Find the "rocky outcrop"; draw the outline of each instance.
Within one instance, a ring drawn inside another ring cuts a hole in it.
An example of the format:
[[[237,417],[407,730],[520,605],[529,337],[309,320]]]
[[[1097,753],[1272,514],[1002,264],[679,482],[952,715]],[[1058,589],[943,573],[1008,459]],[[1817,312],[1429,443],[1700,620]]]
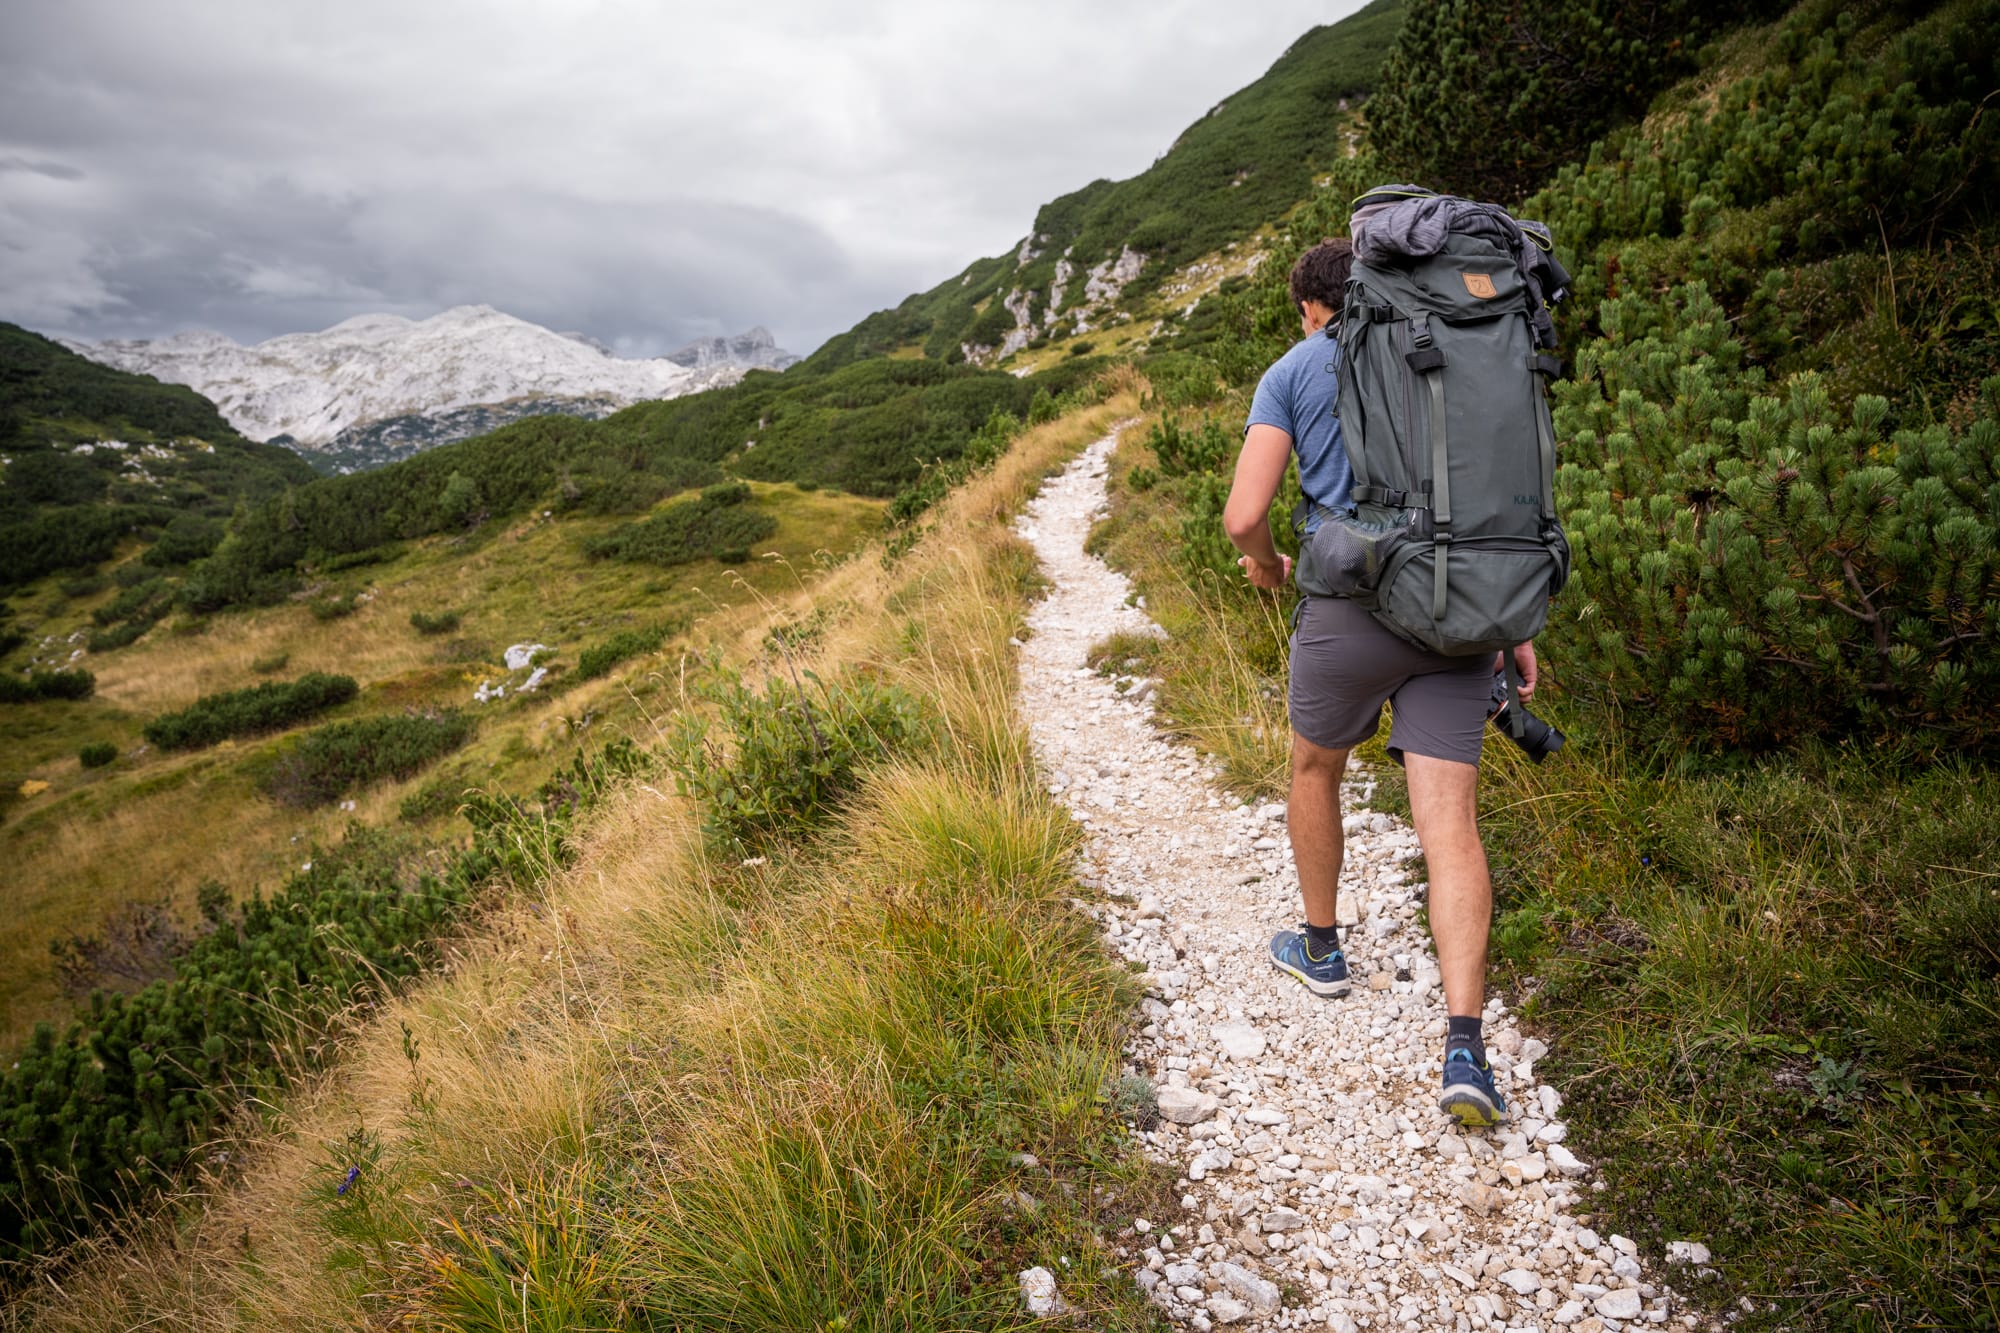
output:
[[[961,354],[972,364],[984,366],[1006,358],[1057,327],[1060,314],[1073,334],[1092,329],[1094,319],[1119,301],[1124,289],[1142,272],[1147,256],[1125,245],[1117,257],[1106,259],[1086,271],[1082,301],[1064,310],[1067,294],[1079,270],[1070,258],[1073,247],[1064,250],[1056,265],[1039,321],[1034,314],[1040,288],[1012,288],[1001,299],[1004,306],[1015,318],[1015,324],[997,345],[961,343]],[[1048,240],[1031,234],[1021,242],[1015,256],[1017,271],[1041,257],[1043,251],[1034,248],[1035,242]]]

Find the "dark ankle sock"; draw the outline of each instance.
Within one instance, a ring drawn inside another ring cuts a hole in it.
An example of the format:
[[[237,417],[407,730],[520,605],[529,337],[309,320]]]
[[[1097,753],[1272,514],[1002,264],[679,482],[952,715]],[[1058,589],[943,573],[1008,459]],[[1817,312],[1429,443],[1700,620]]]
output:
[[[1338,926],[1333,925],[1321,927],[1306,923],[1305,930],[1308,956],[1316,960],[1323,959],[1340,948]]]
[[[1470,1050],[1475,1062],[1483,1066],[1487,1062],[1483,1046],[1481,1016],[1448,1016],[1448,1029],[1446,1041],[1447,1054],[1454,1049],[1465,1048]]]

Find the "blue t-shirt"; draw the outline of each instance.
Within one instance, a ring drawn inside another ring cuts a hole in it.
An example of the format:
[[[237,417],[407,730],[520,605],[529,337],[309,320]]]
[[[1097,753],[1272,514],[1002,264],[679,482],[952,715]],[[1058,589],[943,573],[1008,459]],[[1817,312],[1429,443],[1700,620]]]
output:
[[[1314,504],[1330,509],[1352,508],[1353,477],[1338,418],[1334,414],[1342,356],[1339,344],[1322,331],[1306,336],[1268,369],[1258,384],[1245,428],[1263,423],[1283,430],[1291,437],[1303,494]],[[1308,512],[1307,531],[1317,527],[1317,518]]]

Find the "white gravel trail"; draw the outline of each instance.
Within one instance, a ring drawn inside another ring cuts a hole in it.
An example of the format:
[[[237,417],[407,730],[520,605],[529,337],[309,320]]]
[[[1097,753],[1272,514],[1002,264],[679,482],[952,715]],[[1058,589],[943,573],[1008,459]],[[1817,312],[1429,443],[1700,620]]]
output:
[[[1146,1219],[1120,1242],[1138,1281],[1179,1327],[1599,1331],[1700,1321],[1638,1263],[1632,1242],[1589,1226],[1594,1171],[1565,1149],[1560,1094],[1533,1074],[1544,1044],[1522,1035],[1497,1000],[1486,1009],[1488,1050],[1513,1118],[1488,1135],[1462,1134],[1435,1106],[1446,1014],[1429,940],[1414,922],[1423,889],[1403,866],[1418,853],[1415,835],[1399,821],[1365,807],[1374,785],[1367,772],[1352,773],[1344,794],[1348,840],[1341,909],[1355,989],[1346,999],[1320,1000],[1268,962],[1268,936],[1301,919],[1282,806],[1246,807],[1212,781],[1213,763],[1152,728],[1149,682],[1100,677],[1085,665],[1089,647],[1116,631],[1160,632],[1130,598],[1129,582],[1083,550],[1090,526],[1106,512],[1105,472],[1116,429],[1048,482],[1017,523],[1054,587],[1028,618],[1032,633],[1020,650],[1020,701],[1046,781],[1090,832],[1080,875],[1110,898],[1094,908],[1114,950],[1148,967],[1149,996],[1128,1059],[1156,1084],[1165,1120],[1143,1136],[1147,1151],[1176,1167],[1184,1197],[1178,1216]]]

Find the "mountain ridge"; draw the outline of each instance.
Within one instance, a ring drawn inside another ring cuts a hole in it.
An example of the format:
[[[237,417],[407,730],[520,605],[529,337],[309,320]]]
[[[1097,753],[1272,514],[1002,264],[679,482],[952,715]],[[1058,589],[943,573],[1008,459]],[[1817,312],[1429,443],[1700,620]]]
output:
[[[661,358],[620,359],[586,335],[556,332],[485,305],[461,305],[419,321],[386,312],[355,315],[319,332],[286,334],[247,346],[210,330],[190,330],[161,339],[87,341],[59,338],[63,346],[101,364],[188,386],[214,402],[231,425],[248,438],[286,444],[305,454],[335,448],[382,422],[402,422],[396,438],[417,440],[417,447],[462,437],[448,425],[454,414],[482,423],[550,412],[596,417],[616,408],[733,383],[750,368],[777,369],[794,361],[761,326],[733,337],[700,339]]]

